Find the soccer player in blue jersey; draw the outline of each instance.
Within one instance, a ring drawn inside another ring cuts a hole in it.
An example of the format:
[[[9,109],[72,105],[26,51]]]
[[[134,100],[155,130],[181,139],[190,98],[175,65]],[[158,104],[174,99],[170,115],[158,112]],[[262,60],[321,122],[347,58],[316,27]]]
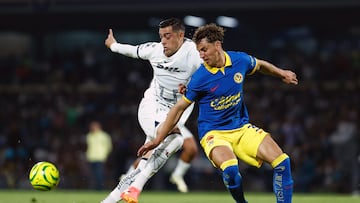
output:
[[[249,116],[243,99],[243,86],[246,76],[251,75],[258,72],[280,78],[286,84],[297,84],[298,80],[295,73],[289,70],[283,70],[266,61],[258,59],[243,52],[224,51],[222,45],[224,34],[224,29],[214,24],[208,24],[197,29],[194,34],[193,39],[204,62],[201,66],[193,75],[181,100],[170,110],[165,121],[157,128],[157,138],[146,143],[137,151],[139,156],[159,145],[175,126],[185,109],[195,101],[199,106],[198,127],[200,143],[207,156],[214,166],[222,171],[223,182],[237,203],[246,203],[242,186],[242,179],[239,169],[238,159],[252,166],[260,167],[264,161],[270,164],[274,168],[273,187],[277,203],[291,203],[293,183],[289,158],[266,131],[249,123]]]

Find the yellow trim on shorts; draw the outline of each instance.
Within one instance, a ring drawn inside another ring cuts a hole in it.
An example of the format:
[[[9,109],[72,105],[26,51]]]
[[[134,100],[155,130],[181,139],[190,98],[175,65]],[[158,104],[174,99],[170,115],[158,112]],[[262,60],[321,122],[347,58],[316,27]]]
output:
[[[231,159],[229,160],[228,160],[222,163],[220,167],[222,170],[223,172],[227,167],[231,166],[238,165],[238,160],[236,159]]]
[[[271,164],[272,167],[275,168],[277,166],[283,161],[288,158],[290,157],[286,154],[284,153],[282,154],[274,160]]]

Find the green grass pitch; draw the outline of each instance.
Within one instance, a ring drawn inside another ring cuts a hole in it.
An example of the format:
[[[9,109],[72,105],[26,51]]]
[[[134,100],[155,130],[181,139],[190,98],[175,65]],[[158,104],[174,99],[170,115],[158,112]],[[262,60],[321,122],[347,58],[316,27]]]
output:
[[[57,190],[45,192],[30,190],[0,190],[0,203],[98,203],[106,196],[107,192],[89,191],[77,191]],[[234,202],[229,194],[225,192],[192,192],[185,194],[183,194],[176,192],[145,191],[144,190],[139,199],[139,203],[234,203]],[[360,203],[360,197],[358,196],[331,194],[299,194],[295,193],[293,199],[293,203]],[[247,193],[245,194],[249,203],[275,203],[275,199],[273,193]]]

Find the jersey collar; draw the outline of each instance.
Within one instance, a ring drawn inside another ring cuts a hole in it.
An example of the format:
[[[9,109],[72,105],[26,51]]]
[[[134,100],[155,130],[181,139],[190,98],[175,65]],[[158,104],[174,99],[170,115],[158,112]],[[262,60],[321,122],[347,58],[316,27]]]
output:
[[[225,52],[224,51],[225,59],[225,66],[224,66],[220,68],[216,67],[212,67],[205,63],[204,64],[205,67],[210,73],[215,74],[220,70],[224,75],[225,73],[225,68],[231,66],[232,64],[231,59],[227,53]]]

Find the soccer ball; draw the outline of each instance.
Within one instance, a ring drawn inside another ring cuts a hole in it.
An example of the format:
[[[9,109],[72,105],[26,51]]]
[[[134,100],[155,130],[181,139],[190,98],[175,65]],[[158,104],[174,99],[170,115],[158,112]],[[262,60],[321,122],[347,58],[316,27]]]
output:
[[[29,176],[29,180],[33,188],[37,190],[43,191],[47,191],[51,190],[57,186],[59,182],[60,178],[59,177],[59,172],[55,165],[49,162],[39,162],[34,165],[30,171]]]

